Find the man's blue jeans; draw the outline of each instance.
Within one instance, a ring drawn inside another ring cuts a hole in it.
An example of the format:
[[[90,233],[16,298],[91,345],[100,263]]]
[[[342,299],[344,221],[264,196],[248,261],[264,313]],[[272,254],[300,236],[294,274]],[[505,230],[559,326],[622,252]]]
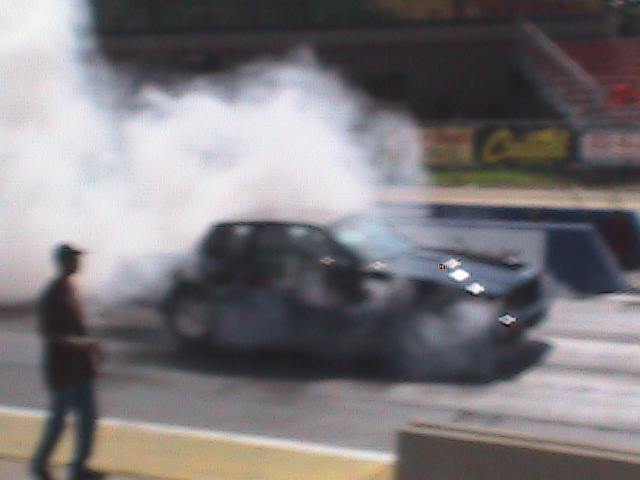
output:
[[[31,461],[32,468],[46,467],[64,429],[66,415],[71,408],[76,415],[76,439],[74,456],[71,466],[73,472],[79,472],[85,467],[85,463],[91,453],[94,437],[97,414],[95,398],[95,385],[93,379],[69,386],[61,387],[50,387],[51,401],[49,415],[45,424],[40,442]]]

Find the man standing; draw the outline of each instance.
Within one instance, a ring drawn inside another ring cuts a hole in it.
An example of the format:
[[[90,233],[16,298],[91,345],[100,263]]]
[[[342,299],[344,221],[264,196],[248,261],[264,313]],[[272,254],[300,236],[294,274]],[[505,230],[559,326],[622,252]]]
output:
[[[50,411],[38,446],[31,461],[30,470],[38,480],[49,480],[53,478],[48,467],[49,460],[63,431],[67,412],[72,408],[77,415],[75,453],[70,468],[70,480],[97,480],[106,477],[103,473],[88,469],[85,464],[91,453],[97,414],[95,402],[95,391],[96,361],[100,353],[99,343],[88,336],[81,308],[71,278],[79,269],[82,252],[66,243],[55,247],[53,254],[57,269],[57,275],[45,288],[39,300],[38,311],[39,329],[44,341],[43,363],[45,380],[50,396]]]

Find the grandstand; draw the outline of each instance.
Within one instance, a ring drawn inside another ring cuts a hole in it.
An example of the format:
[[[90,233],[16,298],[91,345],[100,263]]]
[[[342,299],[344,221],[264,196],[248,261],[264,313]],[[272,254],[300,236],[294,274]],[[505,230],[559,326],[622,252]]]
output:
[[[555,33],[561,32],[564,40],[578,42],[606,37],[611,30],[603,0],[307,0],[285,1],[263,0],[191,0],[188,8],[180,0],[93,0],[99,37],[107,55],[115,61],[137,64],[148,76],[159,70],[185,71],[197,73],[215,71],[267,54],[282,54],[302,44],[311,45],[322,62],[336,67],[355,83],[382,100],[407,105],[422,122],[519,118],[530,119],[582,119],[572,111],[592,108],[590,97],[577,102],[569,97],[588,96],[599,90],[594,87],[568,93],[564,99],[548,93],[549,89],[570,87],[560,82],[575,82],[575,76],[551,54],[528,36],[515,20],[529,18],[550,42]],[[529,76],[526,71],[539,69],[530,62],[543,62],[563,75]],[[528,53],[525,64],[519,60]],[[587,74],[578,83],[584,84]]]
[[[621,37],[611,33],[580,40],[553,39],[532,23],[528,22],[521,25],[522,34],[520,45],[523,56],[523,71],[527,72],[547,98],[578,128],[601,126],[628,126],[640,123],[640,38],[630,37]]]

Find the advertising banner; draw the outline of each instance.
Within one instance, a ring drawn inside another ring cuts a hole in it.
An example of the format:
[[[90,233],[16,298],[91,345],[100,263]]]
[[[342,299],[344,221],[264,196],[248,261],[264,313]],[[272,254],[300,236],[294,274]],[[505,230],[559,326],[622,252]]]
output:
[[[598,130],[585,133],[580,137],[580,152],[582,163],[587,166],[596,167],[640,167],[640,132],[632,131],[626,131]]]
[[[523,167],[539,168],[564,166],[568,165],[572,158],[574,150],[574,142],[573,133],[568,128],[560,126],[549,126],[533,127],[510,125],[479,128],[476,134],[475,151],[478,166]]]
[[[476,130],[472,127],[460,127],[451,126],[447,127],[427,127],[423,129],[425,148],[425,161],[428,166],[452,167],[473,166],[474,160],[473,150],[474,132]]]

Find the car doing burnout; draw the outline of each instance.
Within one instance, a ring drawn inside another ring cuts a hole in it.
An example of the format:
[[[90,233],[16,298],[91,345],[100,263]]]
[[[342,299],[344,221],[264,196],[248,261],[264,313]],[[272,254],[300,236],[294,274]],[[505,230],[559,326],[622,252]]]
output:
[[[446,351],[448,362],[438,366],[442,374],[447,371],[489,374],[494,367],[486,349],[516,340],[525,330],[543,318],[548,308],[541,277],[537,272],[510,259],[487,258],[425,248],[374,218],[356,215],[328,225],[266,221],[225,222],[212,226],[199,246],[193,268],[182,268],[164,301],[167,326],[177,341],[185,347],[211,347],[229,350],[281,349],[299,351],[334,359],[380,357],[396,370],[412,377],[425,375]]]

